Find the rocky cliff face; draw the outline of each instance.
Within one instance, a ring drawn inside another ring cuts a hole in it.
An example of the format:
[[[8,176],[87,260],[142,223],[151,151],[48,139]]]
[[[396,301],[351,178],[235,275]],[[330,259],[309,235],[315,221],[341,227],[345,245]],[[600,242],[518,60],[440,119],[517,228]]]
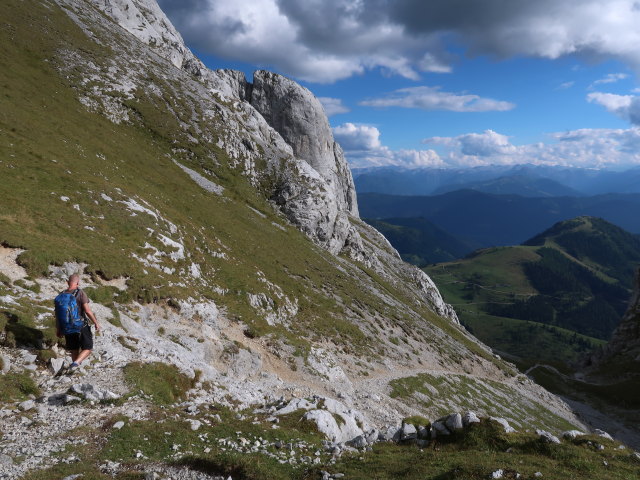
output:
[[[92,0],[94,4],[130,33],[167,59],[175,66],[187,72],[221,98],[233,101],[250,117],[250,121],[232,128],[253,131],[252,139],[229,135],[220,145],[233,152],[235,157],[244,157],[244,173],[252,178],[254,183],[270,184],[266,194],[291,222],[311,238],[334,254],[342,253],[367,265],[386,277],[396,276],[390,270],[401,270],[417,289],[417,294],[425,299],[435,311],[458,324],[454,309],[445,304],[433,282],[418,268],[405,266],[394,250],[390,264],[382,265],[374,251],[365,249],[359,232],[352,220],[358,218],[357,199],[352,175],[340,146],[335,141],[322,105],[310,91],[290,79],[268,71],[255,71],[252,83],[248,82],[242,72],[227,70],[209,70],[190,51],[154,0]],[[258,148],[264,151],[268,164],[266,169],[257,168]],[[293,162],[282,161],[291,155]]]

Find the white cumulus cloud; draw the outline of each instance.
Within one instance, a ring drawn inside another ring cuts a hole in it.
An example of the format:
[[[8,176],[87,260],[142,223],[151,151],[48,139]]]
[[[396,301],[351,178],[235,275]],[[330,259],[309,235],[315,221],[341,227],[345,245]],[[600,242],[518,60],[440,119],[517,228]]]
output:
[[[605,107],[608,111],[625,120],[635,125],[640,125],[640,97],[632,95],[620,95],[608,93],[594,92],[587,95],[588,102],[596,103]]]
[[[443,161],[435,151],[431,149],[415,150],[409,149],[393,150],[381,143],[379,130],[375,126],[365,125],[357,125],[350,122],[333,128],[334,137],[344,150],[347,159],[352,167],[381,166],[397,165],[408,168],[425,167],[435,167],[444,166]]]
[[[339,114],[346,113],[351,110],[343,104],[341,99],[328,97],[318,97],[318,99],[321,103],[328,117]]]
[[[516,105],[510,102],[491,99],[471,94],[459,94],[441,91],[439,87],[420,86],[401,89],[397,90],[386,96],[362,101],[359,105],[375,107],[395,107],[414,108],[426,110],[444,110],[460,112],[504,111],[513,109]]]
[[[575,54],[595,59],[612,58],[620,60],[640,72],[640,9],[637,0],[482,0],[304,0],[159,0],[160,5],[190,45],[205,53],[271,68],[291,76],[315,82],[331,82],[375,68],[416,80],[422,72],[450,72],[454,55],[446,49],[446,41],[452,38],[471,55],[486,54],[499,58],[525,56],[555,59],[566,55]]]

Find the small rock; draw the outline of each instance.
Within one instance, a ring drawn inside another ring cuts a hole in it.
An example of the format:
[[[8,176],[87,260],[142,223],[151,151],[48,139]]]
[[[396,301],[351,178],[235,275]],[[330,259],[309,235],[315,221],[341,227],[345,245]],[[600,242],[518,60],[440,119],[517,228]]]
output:
[[[466,412],[462,418],[463,426],[466,427],[473,423],[480,423],[480,419],[475,412],[469,411],[470,412]]]
[[[82,399],[74,395],[66,394],[63,396],[63,405],[67,405],[75,403],[79,403]]]
[[[365,437],[363,436],[365,435],[358,435],[358,436],[346,443],[355,448],[363,448],[367,446],[367,442]]]
[[[459,413],[455,413],[450,415],[446,418],[444,422],[447,428],[452,432],[458,430],[462,430],[463,426],[462,416]]]
[[[636,460],[640,461],[640,453],[638,452],[634,452],[632,455],[633,458],[634,456]]]
[[[578,430],[570,430],[562,433],[562,437],[569,440],[573,440],[579,436],[581,436],[585,435],[585,433]]]
[[[207,447],[204,449],[204,453],[208,453],[207,454],[211,452],[211,448]]]
[[[118,430],[125,426],[125,422],[123,421],[117,421],[113,426],[113,428]]]
[[[36,361],[37,357],[37,355],[35,354],[31,354],[25,353],[23,356],[23,357],[25,364],[32,364]]]
[[[543,477],[543,474],[540,472],[535,472],[534,475],[536,477]]]
[[[9,357],[5,355],[0,355],[0,357],[2,360],[2,369],[1,371],[4,375],[4,373],[8,373],[11,367],[11,361]]]
[[[536,432],[539,436],[540,439],[548,443],[559,444],[561,443],[559,439],[555,436],[548,432],[541,430],[536,430]]]
[[[0,465],[3,465],[8,466],[13,464],[13,458],[5,454],[0,454]]]
[[[336,473],[331,476],[331,477],[335,479],[343,478],[345,475],[342,473]]]
[[[611,435],[604,431],[599,429],[595,429],[594,432],[597,435],[608,440],[614,441]]]
[[[59,372],[62,367],[64,366],[65,362],[64,358],[51,358],[49,362],[49,369],[52,374],[55,375]]]
[[[157,480],[161,477],[155,472],[146,472],[144,478],[144,480]]]
[[[23,411],[27,411],[32,409],[35,408],[36,404],[34,400],[28,400],[23,402],[19,403],[18,408]]]
[[[517,431],[514,428],[510,426],[507,420],[503,418],[491,417],[490,416],[490,420],[492,420],[498,423],[503,426],[505,433],[513,433]]]
[[[500,469],[493,472],[492,471],[491,478],[494,479],[499,479],[503,478],[503,471],[504,470]]]
[[[201,427],[202,423],[198,420],[192,420],[191,423],[191,430],[196,431]]]
[[[417,438],[417,431],[414,425],[409,423],[403,423],[401,430],[400,439],[401,441],[405,441],[414,440]]]
[[[63,480],[75,480],[83,477],[85,475],[83,474],[73,474],[63,478]]]

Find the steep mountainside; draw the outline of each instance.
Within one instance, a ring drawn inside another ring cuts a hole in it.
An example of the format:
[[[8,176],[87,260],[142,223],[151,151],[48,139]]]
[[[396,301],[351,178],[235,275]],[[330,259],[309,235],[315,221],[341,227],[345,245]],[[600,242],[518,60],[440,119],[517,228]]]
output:
[[[588,197],[528,198],[516,195],[494,195],[471,190],[461,190],[441,195],[431,196],[396,196],[367,193],[358,195],[360,213],[363,217],[376,219],[396,217],[421,217],[425,218],[452,235],[487,247],[519,244],[558,222],[585,215],[599,217],[632,233],[640,233],[640,218],[636,213],[640,207],[640,194],[612,194]]]
[[[89,478],[136,478],[159,467],[166,477],[195,478],[193,468],[207,471],[196,478],[329,478],[320,469],[333,470],[385,438],[418,442],[417,425],[421,442],[462,429],[461,412],[474,409],[483,418],[482,425],[498,437],[506,435],[506,420],[520,430],[587,428],[562,401],[522,375],[458,325],[457,317],[425,273],[403,261],[382,235],[359,219],[351,176],[318,101],[308,90],[283,77],[259,70],[250,84],[239,71],[209,71],[194,57],[153,0],[4,0],[0,5],[0,180],[0,369],[1,464],[5,477],[58,478],[81,474]],[[56,338],[50,302],[71,272],[78,272],[104,329],[91,358],[75,376],[58,375],[65,354]],[[541,434],[508,439],[525,458],[529,441],[541,443]],[[587,457],[577,442],[558,447]],[[436,467],[442,476],[456,469],[447,460]],[[627,453],[614,461],[626,473]],[[432,425],[424,419],[456,413]],[[482,475],[492,466],[483,458]],[[552,460],[548,470],[564,467]],[[401,427],[402,418],[414,419]]]

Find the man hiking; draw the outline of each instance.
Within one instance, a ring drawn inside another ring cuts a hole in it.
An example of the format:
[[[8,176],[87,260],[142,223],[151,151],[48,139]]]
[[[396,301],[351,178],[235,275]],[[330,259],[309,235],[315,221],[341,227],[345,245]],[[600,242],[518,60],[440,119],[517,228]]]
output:
[[[101,327],[89,305],[89,299],[85,292],[79,288],[80,276],[72,273],[68,280],[68,288],[55,298],[57,338],[65,337],[67,350],[71,353],[72,362],[68,369],[69,374],[75,371],[86,358],[90,355],[93,348],[93,338],[91,328],[87,319],[92,321],[96,329],[96,335],[101,331]]]

